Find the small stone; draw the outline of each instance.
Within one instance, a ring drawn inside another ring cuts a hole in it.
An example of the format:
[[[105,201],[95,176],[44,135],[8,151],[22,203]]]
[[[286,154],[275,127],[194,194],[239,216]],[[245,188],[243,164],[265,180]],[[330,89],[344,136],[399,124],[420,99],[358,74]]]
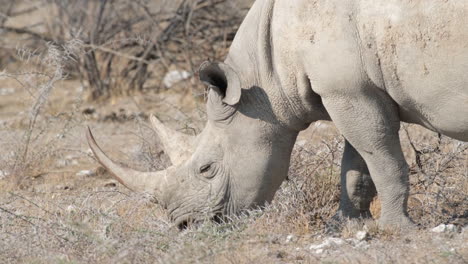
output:
[[[314,252],[317,254],[322,254],[324,251],[324,249],[318,249]]]
[[[344,244],[345,242],[344,240],[340,238],[335,238],[331,237],[326,240],[330,242],[328,243],[339,246]]]
[[[286,237],[286,242],[285,240],[286,243],[293,242],[295,237],[293,237],[295,236],[291,234]]]
[[[344,240],[340,238],[335,238],[332,237],[328,238],[323,242],[320,244],[313,244],[308,248],[311,250],[323,249],[328,248],[334,246],[340,246],[344,244],[345,242]]]
[[[66,209],[67,212],[70,213],[75,212],[76,211],[76,207],[73,205],[69,205]]]
[[[313,244],[308,248],[311,250],[315,250],[324,248],[329,246],[330,244],[325,241],[326,242],[324,242],[320,244]]]
[[[81,177],[91,177],[95,175],[95,172],[91,170],[83,170],[79,171],[77,174],[76,172],[76,176]]]
[[[15,88],[11,87],[6,87],[8,88],[0,88],[0,95],[7,95],[15,93]]]
[[[446,229],[446,225],[444,224],[440,224],[440,225],[431,229],[431,231],[437,233],[441,233],[445,231]]]
[[[450,224],[446,225],[445,231],[448,232],[455,232],[457,231],[457,227],[453,224]]]
[[[9,174],[9,173],[5,171],[0,170],[0,180],[5,178],[10,175]]]
[[[175,84],[190,77],[191,77],[191,75],[188,71],[182,70],[174,70],[169,72],[164,76],[163,81],[164,85],[168,88],[172,87]]]
[[[360,241],[365,240],[367,238],[368,234],[366,231],[358,231],[355,236],[357,240],[358,239]]]

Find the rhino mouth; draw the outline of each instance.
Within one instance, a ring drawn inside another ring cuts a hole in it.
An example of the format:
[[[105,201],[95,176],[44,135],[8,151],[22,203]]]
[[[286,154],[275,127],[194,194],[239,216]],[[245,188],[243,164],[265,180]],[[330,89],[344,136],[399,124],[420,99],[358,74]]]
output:
[[[212,222],[218,224],[220,224],[226,222],[226,218],[223,214],[219,213],[217,213],[213,215],[215,216],[209,217],[211,218],[198,219],[191,214],[183,215],[178,217],[174,219],[175,226],[180,230],[185,230],[190,227],[197,227],[202,225],[203,223],[208,222]]]
[[[192,222],[190,218],[182,218],[175,221],[175,227],[176,225],[178,229],[182,231],[183,230],[187,229],[191,224],[191,222]]]

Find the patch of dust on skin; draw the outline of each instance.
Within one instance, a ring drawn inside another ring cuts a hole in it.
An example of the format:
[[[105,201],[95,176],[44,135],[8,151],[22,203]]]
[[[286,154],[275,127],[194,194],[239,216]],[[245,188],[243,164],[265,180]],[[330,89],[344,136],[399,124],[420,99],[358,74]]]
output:
[[[448,104],[454,104],[447,96],[462,89],[458,87],[448,90],[447,83],[453,85],[464,83],[460,78],[455,82],[451,76],[461,76],[452,67],[466,68],[466,55],[462,55],[466,45],[467,31],[463,25],[468,23],[468,19],[465,13],[466,5],[459,1],[406,1],[392,0],[390,1],[378,1],[372,4],[362,2],[358,8],[358,28],[369,53],[373,53],[381,68],[386,90],[402,108],[401,116],[408,122],[417,122],[437,131],[434,127],[448,127],[447,122],[440,120],[445,112],[450,110],[442,107],[427,107],[428,103],[433,101],[432,95]],[[460,99],[456,99],[458,105],[464,102]],[[420,113],[418,116],[410,113]]]

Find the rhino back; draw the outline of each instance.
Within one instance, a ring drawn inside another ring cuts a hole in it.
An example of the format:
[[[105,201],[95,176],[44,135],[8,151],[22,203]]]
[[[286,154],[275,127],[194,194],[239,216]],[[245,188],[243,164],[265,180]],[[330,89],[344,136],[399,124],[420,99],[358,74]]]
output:
[[[429,0],[425,1],[383,0],[369,1],[361,0],[349,1],[301,0],[297,1],[277,0],[272,16],[271,31],[272,50],[271,54],[274,71],[286,94],[304,96],[306,89],[315,89],[319,94],[332,92],[349,93],[350,97],[354,91],[348,90],[350,83],[371,81],[378,88],[390,95],[399,106],[401,120],[422,125],[433,130],[461,140],[468,140],[468,59],[468,5],[466,1],[447,1]]]
[[[466,1],[439,1],[435,0],[419,1],[410,1],[393,0],[389,1],[361,1],[357,18],[357,22],[363,48],[374,55],[380,66],[385,86],[383,87],[398,104],[401,111],[400,115],[403,121],[418,123],[447,135],[463,140],[468,140],[468,70],[468,5]]]

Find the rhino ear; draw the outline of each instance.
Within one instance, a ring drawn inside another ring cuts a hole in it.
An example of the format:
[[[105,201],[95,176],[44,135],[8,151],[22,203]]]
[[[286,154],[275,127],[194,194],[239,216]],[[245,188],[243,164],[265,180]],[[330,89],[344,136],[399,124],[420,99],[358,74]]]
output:
[[[201,81],[205,83],[215,92],[222,98],[222,102],[232,106],[237,104],[239,102],[241,95],[241,83],[239,77],[233,68],[228,65],[224,63],[218,62],[212,62],[206,61],[200,66],[199,73],[199,77]]]

